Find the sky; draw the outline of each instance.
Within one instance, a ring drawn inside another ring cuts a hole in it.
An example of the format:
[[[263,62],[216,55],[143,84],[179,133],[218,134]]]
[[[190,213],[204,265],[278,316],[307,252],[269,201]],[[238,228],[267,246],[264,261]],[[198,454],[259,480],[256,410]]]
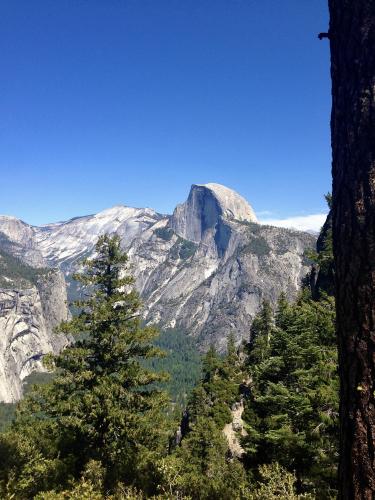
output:
[[[153,208],[162,213],[171,213],[176,205],[187,198],[191,184],[214,182],[233,188],[249,201],[260,219],[288,225],[291,218],[302,229],[320,225],[326,211],[324,195],[331,187],[329,46],[326,40],[318,41],[317,34],[328,29],[327,0],[57,0],[0,0],[0,176],[1,182],[0,213],[15,216],[36,225],[94,213],[117,204]]]

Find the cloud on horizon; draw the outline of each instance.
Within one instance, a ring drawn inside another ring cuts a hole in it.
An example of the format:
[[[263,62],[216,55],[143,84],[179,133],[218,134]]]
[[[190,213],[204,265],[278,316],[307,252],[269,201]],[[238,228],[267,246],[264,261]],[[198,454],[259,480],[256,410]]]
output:
[[[327,215],[326,213],[320,213],[318,214],[314,214],[303,216],[293,216],[288,218],[282,219],[264,219],[262,218],[259,222],[262,224],[280,227],[296,229],[296,230],[303,231],[319,232],[324,223],[326,219]]]

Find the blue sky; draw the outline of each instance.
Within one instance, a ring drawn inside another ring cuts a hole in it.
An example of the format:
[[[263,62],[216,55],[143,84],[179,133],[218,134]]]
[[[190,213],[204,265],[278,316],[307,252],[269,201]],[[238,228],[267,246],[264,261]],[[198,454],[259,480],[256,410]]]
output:
[[[95,212],[118,203],[134,206],[149,206],[166,213],[171,212],[176,204],[186,199],[191,183],[218,182],[233,188],[247,198],[261,218],[281,219],[320,213],[326,210],[323,194],[330,189],[330,88],[328,43],[317,39],[318,32],[328,30],[327,0],[1,0],[0,5],[0,161],[1,184],[0,213],[15,215],[30,223],[40,224]]]

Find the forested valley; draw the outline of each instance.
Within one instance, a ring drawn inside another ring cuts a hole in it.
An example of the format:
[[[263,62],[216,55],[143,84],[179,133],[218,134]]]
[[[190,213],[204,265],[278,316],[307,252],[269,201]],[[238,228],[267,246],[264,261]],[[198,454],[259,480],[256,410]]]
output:
[[[0,439],[0,497],[7,498],[66,499],[138,499],[149,498],[182,499],[260,499],[335,498],[338,451],[338,385],[334,301],[332,294],[332,250],[330,221],[329,217],[319,238],[316,252],[308,255],[312,265],[296,301],[290,304],[282,294],[275,306],[265,301],[250,329],[248,341],[237,347],[232,332],[228,332],[226,354],[219,354],[212,345],[201,361],[188,337],[182,332],[168,331],[159,336],[155,328],[142,325],[139,314],[141,302],[133,287],[133,279],[126,269],[128,257],[121,251],[118,237],[101,236],[97,245],[97,256],[85,262],[85,272],[75,276],[91,293],[89,297],[74,304],[80,313],[60,326],[59,331],[76,337],[76,341],[60,354],[46,359],[51,375],[41,384],[29,384],[25,398],[16,406],[14,419],[12,406],[2,405],[3,424]]]

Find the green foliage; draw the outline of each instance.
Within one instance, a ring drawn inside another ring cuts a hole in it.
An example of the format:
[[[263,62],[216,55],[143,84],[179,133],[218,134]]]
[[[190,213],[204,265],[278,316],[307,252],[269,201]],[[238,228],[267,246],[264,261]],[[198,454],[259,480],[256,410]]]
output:
[[[10,403],[6,403],[0,402],[0,433],[6,431],[10,426],[15,416],[16,406],[15,404]]]
[[[197,245],[193,242],[188,240],[184,240],[182,238],[179,244],[179,257],[184,260],[185,260],[193,256],[197,248]]]
[[[160,348],[166,355],[161,358],[154,358],[146,361],[146,366],[157,372],[167,372],[170,376],[166,382],[160,382],[157,386],[165,389],[170,395],[174,404],[181,408],[186,406],[187,399],[201,376],[201,357],[197,351],[194,341],[184,332],[174,329],[170,329],[163,332],[154,340],[154,345]]]
[[[269,357],[271,340],[274,329],[274,323],[273,312],[269,302],[264,300],[262,306],[260,313],[254,318],[251,329],[251,337],[249,353],[249,363],[255,364]]]
[[[192,422],[203,416],[208,419],[212,419],[218,427],[222,429],[224,425],[231,422],[231,414],[230,409],[233,403],[235,403],[239,397],[239,385],[242,379],[242,373],[240,364],[234,344],[233,336],[229,336],[228,343],[227,356],[220,357],[212,345],[203,359],[203,375],[201,383],[193,390],[188,406],[189,415]]]
[[[185,260],[193,256],[198,246],[194,242],[181,238],[179,235],[175,244],[173,248],[173,253],[176,258],[180,258]],[[167,227],[160,228],[156,228],[154,232],[157,236],[165,241],[170,241],[173,237],[175,233],[171,228]]]
[[[335,292],[333,244],[332,229],[332,212],[330,211],[322,228],[318,238],[315,252],[310,252],[308,255],[314,265],[312,270],[308,278],[309,283],[312,289],[314,299],[318,299],[322,292],[334,297]],[[332,199],[330,194],[328,193],[325,197],[329,207],[331,209]]]
[[[140,361],[160,354],[160,350],[151,343],[157,334],[154,328],[142,327],[139,311],[140,299],[132,287],[134,278],[123,272],[127,262],[127,256],[121,252],[119,238],[104,236],[98,240],[95,259],[85,261],[85,271],[76,278],[94,292],[90,297],[75,304],[81,311],[79,315],[61,325],[60,331],[78,336],[78,340],[59,355],[49,359],[48,367],[56,371],[52,382],[34,389],[19,406],[16,420],[11,430],[2,436],[1,446],[5,449],[1,482],[2,492],[12,492],[17,497],[28,498],[40,492],[69,488],[73,481],[80,481],[88,464],[95,460],[103,466],[103,486],[109,490],[122,481],[129,485],[142,485],[146,492],[153,488],[152,481],[154,466],[158,458],[166,452],[167,436],[162,411],[167,401],[163,392],[152,386],[164,378],[144,367]]]
[[[223,432],[224,425],[231,422],[232,418],[230,407],[238,399],[239,384],[241,369],[233,336],[229,336],[227,354],[223,357],[218,355],[212,346],[203,359],[203,374],[201,382],[194,390],[188,403],[189,429],[180,446],[175,449],[172,455],[159,462],[160,482],[161,493],[171,495],[170,498],[218,499],[232,499],[241,498],[241,491],[247,489],[247,482],[242,464],[237,459],[229,459],[228,444]]]
[[[246,254],[254,254],[260,257],[268,255],[270,253],[271,249],[266,240],[263,236],[259,235],[254,235],[250,233],[250,239],[248,243],[243,247],[242,251]]]
[[[54,374],[49,372],[34,372],[29,375],[23,380],[23,389],[24,395],[26,395],[32,391],[35,385],[43,385],[48,383],[52,381]]]
[[[104,500],[103,487],[104,469],[100,463],[92,460],[86,466],[82,474],[82,477],[77,481],[72,480],[67,490],[58,492],[56,491],[45,491],[35,496],[35,500],[63,500],[67,499],[78,500]]]
[[[178,237],[170,252],[171,258],[175,259],[175,260],[179,259],[186,260],[194,255],[194,254],[198,246],[193,242],[184,239],[180,237]]]
[[[44,452],[47,447],[47,442],[41,432],[42,428],[38,423],[34,427],[24,428],[18,431],[12,429],[4,434],[0,434],[0,486],[1,498],[33,498],[38,492],[48,488],[49,482],[56,482],[64,485],[67,469],[61,461],[56,457],[48,456]]]
[[[25,395],[32,391],[35,384],[45,384],[51,381],[53,377],[53,373],[43,372],[41,373],[37,372],[33,372],[23,380],[23,391]],[[5,431],[9,428],[15,417],[16,413],[16,408],[18,406],[14,403],[4,403],[0,402],[0,433]]]
[[[332,194],[333,193],[329,192],[324,195],[326,196],[324,196],[328,206],[331,211],[332,207]]]
[[[307,491],[316,490],[319,498],[330,498],[334,492],[336,477],[338,406],[338,384],[336,344],[334,322],[334,300],[326,296],[314,302],[305,290],[296,304],[288,304],[284,296],[280,298],[276,318],[265,306],[255,321],[256,335],[249,347],[249,360],[248,371],[253,384],[244,417],[247,423],[248,437],[243,441],[247,452],[247,461],[250,468],[256,470],[259,464],[278,462],[291,472],[296,471],[300,489]]]
[[[306,252],[306,256],[313,262],[317,264],[319,267],[320,272],[327,274],[333,264],[333,247],[332,228],[330,223],[323,234],[322,232],[320,239],[320,243],[321,247],[319,252],[313,251]]]
[[[246,497],[249,500],[303,500],[312,500],[316,497],[307,493],[300,495],[297,494],[295,485],[297,480],[294,474],[289,472],[277,463],[275,463],[268,465],[263,465],[259,467],[259,475],[260,479],[256,488],[250,495]]]
[[[8,252],[0,248],[0,288],[29,288],[37,284],[39,278],[47,274],[50,270],[40,268],[36,269],[22,262],[19,258],[15,257]]]
[[[167,227],[163,227],[161,228],[156,228],[154,231],[155,234],[160,238],[166,241],[170,241],[175,233],[174,232],[171,228]]]
[[[213,420],[199,417],[194,424],[191,430],[175,453],[162,461],[159,466],[159,472],[161,473],[160,484],[161,493],[172,495],[166,498],[180,498],[188,497],[193,499],[222,500],[229,500],[240,498],[239,494],[242,488],[246,488],[246,480],[243,467],[238,461],[231,461],[226,458],[228,445],[222,431]]]

